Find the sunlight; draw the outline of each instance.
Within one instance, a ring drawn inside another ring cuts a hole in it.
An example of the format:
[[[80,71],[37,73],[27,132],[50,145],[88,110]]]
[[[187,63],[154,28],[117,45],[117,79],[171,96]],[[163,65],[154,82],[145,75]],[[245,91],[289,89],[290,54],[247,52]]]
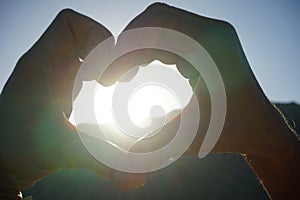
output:
[[[149,112],[153,106],[157,105],[161,106],[164,110],[166,114],[171,112],[171,111],[180,109],[184,107],[189,101],[191,97],[192,93],[192,89],[190,87],[190,91],[186,91],[186,98],[181,106],[180,103],[175,94],[174,94],[167,88],[162,85],[158,84],[150,84],[142,87],[136,88],[136,90],[132,92],[132,94],[128,100],[128,112],[131,119],[134,124],[138,126],[143,127],[148,126],[151,122],[151,117]],[[99,84],[95,95],[95,111],[98,123],[100,124],[113,123],[114,125],[114,119],[112,113],[112,99],[116,85],[105,87]],[[158,61],[154,61],[145,67],[140,67],[136,77],[140,76],[144,73],[146,74],[153,68],[158,66],[170,68],[180,74],[175,65],[166,65]],[[188,84],[188,80],[181,76],[180,76],[185,83]],[[163,117],[161,116],[151,116],[154,117]],[[117,84],[126,84],[126,82],[122,83]]]
[[[151,118],[153,117],[157,118],[162,117],[157,113],[152,112],[150,117],[149,112],[153,106],[158,105],[164,108],[165,113],[169,113],[173,110],[177,110],[181,108],[179,100],[168,90],[164,87],[160,85],[148,85],[138,89],[131,97],[129,101],[128,109],[129,115],[132,120],[137,126],[144,127],[149,126],[152,122]]]
[[[165,114],[167,115],[175,110],[180,110],[186,106],[192,95],[192,90],[189,86],[188,80],[181,76],[179,76],[187,87],[183,87],[185,91],[184,100],[181,99],[181,103],[174,93],[167,87],[161,84],[153,83],[146,85],[142,85],[142,87],[138,87],[131,93],[130,98],[126,100],[128,104],[128,114],[133,124],[140,127],[145,127],[150,125],[153,117],[160,118],[161,113],[150,112],[154,105],[163,108]],[[83,86],[78,96],[74,102],[78,106],[86,106],[89,100],[92,96],[87,94],[88,88],[96,88],[94,96],[94,110],[96,118],[96,121],[86,114],[86,116],[80,116],[80,121],[76,120],[77,125],[85,123],[88,124],[108,125],[117,127],[112,111],[112,100],[117,84],[129,84],[126,82],[118,82],[114,85],[107,87],[105,87],[95,81],[91,81],[87,82],[84,82]],[[145,67],[141,67],[134,78],[147,74],[153,67],[166,67],[175,71],[180,74],[175,65],[166,65],[158,61],[154,61]],[[71,123],[75,124],[73,112],[70,118]],[[80,113],[81,115],[85,115],[85,113]]]

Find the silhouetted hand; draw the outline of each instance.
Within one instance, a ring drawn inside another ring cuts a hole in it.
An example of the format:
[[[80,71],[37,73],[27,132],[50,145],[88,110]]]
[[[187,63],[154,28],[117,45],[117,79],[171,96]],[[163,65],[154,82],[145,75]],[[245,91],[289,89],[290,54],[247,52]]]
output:
[[[66,118],[71,113],[72,97],[72,89],[75,76],[80,65],[79,57],[83,59],[96,44],[111,36],[110,32],[99,24],[88,18],[69,10],[64,10],[58,16],[40,39],[20,60],[1,94],[0,106],[1,124],[0,156],[1,162],[1,191],[5,191],[4,195],[16,195],[17,191],[29,187],[38,180],[60,168],[78,167],[91,169],[101,174],[122,180],[118,182],[128,183],[126,174],[117,172],[104,166],[92,157],[85,149],[81,143],[75,129]],[[297,197],[300,175],[298,171],[300,164],[298,156],[300,152],[298,139],[293,135],[277,111],[265,96],[252,73],[234,28],[226,22],[203,17],[163,4],[153,4],[131,22],[125,30],[142,27],[162,27],[177,30],[197,40],[209,53],[216,63],[224,81],[227,98],[227,114],[224,128],[220,138],[213,151],[218,152],[237,152],[242,153],[274,199],[275,198]],[[129,54],[120,59],[122,68],[108,68],[107,74],[101,82],[106,85],[113,83],[122,73],[139,64],[145,64],[157,59],[165,63],[176,64],[182,75],[190,79],[190,83],[197,95],[201,110],[200,126],[196,139],[187,153],[198,153],[201,144],[210,119],[210,102],[208,92],[204,82],[194,68],[185,61],[172,54],[155,50],[141,50]],[[180,117],[176,117],[174,121],[166,126],[164,131],[174,131]],[[142,174],[140,179],[130,184],[132,188],[141,185],[144,180]],[[191,112],[188,105],[183,112]]]
[[[227,113],[225,126],[219,142],[215,147],[214,152],[247,152],[247,146],[251,147],[255,141],[248,140],[253,138],[266,137],[258,132],[256,133],[249,129],[250,123],[254,130],[256,130],[267,121],[257,120],[257,113],[260,113],[260,119],[267,117],[272,106],[264,95],[250,69],[236,33],[234,29],[229,23],[196,15],[183,10],[166,5],[157,3],[150,6],[142,13],[130,22],[124,31],[136,28],[147,27],[160,27],[175,30],[185,34],[189,36],[201,44],[208,52],[215,62],[222,76],[225,86],[227,98]],[[164,63],[169,64],[176,64],[177,68],[185,78],[188,78],[191,85],[196,92],[201,109],[200,130],[194,143],[192,153],[198,152],[210,118],[210,112],[211,106],[208,91],[204,81],[192,65],[178,56],[168,52],[155,49],[144,49],[130,53],[122,57],[107,70],[106,75],[101,81],[105,84],[109,85],[116,81],[111,77],[116,77],[116,74],[122,75],[121,67],[127,70],[134,66],[149,63],[155,60],[159,60]],[[155,34],[152,39],[153,43],[159,40]],[[122,33],[118,40],[117,45],[122,42]],[[248,105],[256,105],[255,109]],[[251,135],[251,138],[244,136]],[[185,110],[189,110],[189,105]]]
[[[37,181],[60,168],[88,168],[102,175],[108,176],[114,179],[125,189],[133,188],[144,184],[144,178],[133,178],[125,174],[117,172],[103,165],[91,156],[83,146],[74,127],[67,120],[72,109],[72,92],[74,79],[81,63],[79,58],[84,59],[91,50],[99,43],[112,35],[106,28],[89,18],[67,9],[60,12],[53,22],[34,46],[25,54],[21,57],[5,86],[1,94],[0,111],[1,118],[0,123],[1,136],[0,143],[1,147],[0,152],[1,165],[0,192],[1,198],[15,198],[19,190],[28,188]]]
[[[299,141],[287,126],[278,110],[271,104],[264,94],[251,70],[243,51],[236,32],[233,26],[226,22],[204,17],[164,4],[157,3],[152,5],[130,22],[124,31],[136,28],[147,27],[161,27],[178,31],[187,35],[201,44],[214,60],[221,74],[225,85],[227,100],[227,110],[225,124],[221,135],[212,152],[234,152],[241,153],[256,173],[273,198],[291,198],[296,197],[299,184],[300,174],[298,170],[300,165],[299,157],[300,149]],[[186,153],[191,154],[197,154],[204,138],[210,120],[211,108],[209,94],[205,83],[197,71],[186,61],[171,53],[154,49],[143,49],[129,53],[118,60],[107,70],[106,75],[101,81],[106,85],[111,84],[126,71],[135,66],[149,63],[154,60],[159,60],[167,64],[175,64],[183,76],[189,79],[191,85],[194,89],[198,99],[201,115],[198,133],[193,143]],[[176,132],[180,118],[179,115],[161,131]],[[149,36],[154,43],[158,41],[157,35]],[[192,113],[189,105],[182,111]],[[117,45],[123,42],[121,33],[118,39]],[[123,71],[119,70],[122,65]]]

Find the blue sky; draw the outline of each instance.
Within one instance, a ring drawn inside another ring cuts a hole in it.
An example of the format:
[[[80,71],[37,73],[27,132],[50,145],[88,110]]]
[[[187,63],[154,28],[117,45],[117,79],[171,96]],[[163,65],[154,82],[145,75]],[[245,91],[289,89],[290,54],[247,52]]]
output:
[[[216,0],[197,0],[183,1],[169,0],[164,2],[193,12],[205,16],[226,20],[235,26],[247,57],[253,71],[267,96],[273,101],[286,102],[295,102],[300,103],[300,93],[298,87],[300,84],[299,74],[300,68],[298,59],[300,50],[300,21],[300,1],[294,0],[266,0],[262,1],[258,0],[247,1],[233,0]],[[6,81],[13,69],[19,57],[29,49],[45,30],[59,11],[64,8],[71,8],[92,18],[106,26],[115,36],[126,26],[129,21],[154,1],[146,0],[141,1],[137,0],[119,1],[115,0],[105,1],[54,0],[46,2],[34,0],[22,1],[16,1],[2,0],[0,3],[0,36],[1,48],[0,60],[2,61],[0,71],[0,89],[2,89]]]

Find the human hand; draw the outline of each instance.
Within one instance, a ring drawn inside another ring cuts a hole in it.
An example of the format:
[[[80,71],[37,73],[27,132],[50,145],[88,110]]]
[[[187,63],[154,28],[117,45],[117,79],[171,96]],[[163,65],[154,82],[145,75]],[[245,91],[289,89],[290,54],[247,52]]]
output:
[[[102,175],[111,177],[124,189],[134,188],[144,184],[144,177],[133,178],[129,175],[117,172],[103,165],[95,159],[91,155],[83,146],[77,134],[76,128],[67,120],[72,110],[72,95],[74,79],[81,63],[79,58],[84,59],[91,50],[99,43],[113,35],[105,27],[89,18],[68,9],[60,12],[53,22],[34,46],[18,61],[17,65],[2,91],[0,104],[1,126],[1,149],[0,153],[1,165],[1,191],[9,192],[6,197],[10,195],[15,196],[18,191],[29,187],[40,179],[61,168],[88,168]],[[85,77],[91,80],[96,77]],[[74,90],[79,91],[80,85]],[[115,45],[112,40],[111,46]]]
[[[1,94],[1,147],[0,156],[2,164],[1,169],[1,187],[14,192],[20,189],[27,188],[39,179],[62,167],[82,167],[91,169],[101,174],[113,177],[115,173],[94,159],[83,147],[77,136],[75,128],[66,119],[71,109],[73,80],[80,65],[78,57],[84,59],[87,53],[97,44],[111,35],[105,28],[95,22],[72,11],[66,10],[60,14],[35,46],[20,59],[12,75]],[[237,36],[232,26],[227,23],[202,17],[179,9],[160,4],[154,4],[130,23],[125,30],[134,28],[150,26],[163,27],[177,30],[188,35],[196,40],[204,46],[219,67],[226,88],[227,100],[227,115],[222,135],[213,150],[215,152],[241,152],[251,155],[254,163],[263,157],[267,161],[268,167],[278,163],[267,150],[279,148],[280,153],[286,144],[279,144],[280,139],[287,139],[279,134],[287,128],[276,111],[264,95],[251,71],[243,52]],[[105,84],[111,84],[114,79],[134,65],[148,63],[156,59],[169,64],[175,63],[182,74],[189,79],[197,95],[201,110],[200,127],[196,138],[188,153],[197,153],[203,139],[210,113],[209,95],[202,79],[196,85],[199,75],[188,63],[169,53],[150,50],[145,50],[131,53],[123,58],[123,69],[109,68],[108,74],[116,72],[113,76],[101,81]],[[271,171],[259,162],[258,167],[259,174],[267,174],[267,178],[279,171],[278,167],[273,167]],[[167,131],[172,131],[180,118],[176,118],[173,123],[166,126]],[[276,184],[274,191],[285,191]],[[271,136],[275,140],[270,147],[268,141]],[[189,106],[182,112],[189,112]],[[271,173],[262,173],[268,169]],[[121,174],[117,179],[127,175]],[[273,124],[280,125],[280,129]],[[280,173],[284,178],[285,173]],[[140,185],[141,180],[135,185]]]
[[[157,3],[150,6],[142,13],[130,22],[124,31],[137,28],[146,27],[159,27],[166,28],[180,32],[192,38],[202,45],[214,60],[222,76],[226,91],[227,101],[227,113],[225,125],[220,138],[212,152],[249,152],[248,148],[252,148],[255,144],[257,140],[266,140],[261,137],[270,137],[270,135],[261,134],[260,130],[262,124],[266,124],[271,111],[274,111],[273,107],[269,101],[265,96],[252,72],[245,56],[237,35],[233,26],[226,22],[201,16],[176,8],[163,4]],[[129,53],[118,60],[106,71],[106,76],[101,80],[104,85],[108,85],[112,84],[128,70],[135,66],[152,62],[154,60],[158,60],[166,64],[175,64],[178,69],[184,77],[189,79],[190,84],[193,88],[198,98],[199,106],[201,109],[201,117],[197,137],[188,152],[191,153],[198,153],[201,144],[206,132],[209,123],[211,111],[210,98],[207,88],[203,79],[191,64],[178,56],[171,53],[155,49],[143,49]],[[174,127],[177,127],[180,116],[173,121]],[[152,37],[153,44],[160,39],[156,35]],[[118,39],[117,45],[123,42],[121,33]],[[190,112],[191,107],[187,106],[183,112]],[[165,129],[172,130],[172,125],[168,124]],[[124,70],[119,70],[121,65]],[[248,105],[256,105],[255,107]],[[256,113],[260,113],[259,117]]]
[[[295,136],[285,122],[284,117],[273,105],[264,94],[251,70],[246,58],[234,27],[226,22],[200,16],[165,4],[155,3],[131,21],[124,31],[144,27],[160,27],[174,30],[183,33],[192,38],[202,45],[214,60],[223,79],[226,91],[227,103],[227,109],[225,123],[219,139],[211,152],[230,152],[241,153],[245,159],[257,175],[260,181],[265,187],[272,198],[294,198],[298,196],[297,191],[300,175],[298,171],[300,164],[299,154],[300,150],[299,140]],[[205,83],[197,71],[187,62],[178,56],[171,53],[154,49],[142,49],[127,54],[111,65],[106,72],[106,76],[101,80],[104,85],[110,85],[123,75],[119,69],[121,65],[124,72],[136,66],[149,63],[154,60],[158,60],[166,64],[175,64],[183,76],[189,79],[190,84],[197,96],[201,112],[198,131],[196,138],[186,153],[191,154],[198,154],[210,121],[211,109],[209,94]],[[172,122],[166,125],[162,132],[176,132],[181,116],[177,116]],[[154,43],[158,41],[157,35],[147,35]],[[189,105],[181,112],[192,113],[192,109]],[[123,43],[121,34],[118,39],[117,45]]]

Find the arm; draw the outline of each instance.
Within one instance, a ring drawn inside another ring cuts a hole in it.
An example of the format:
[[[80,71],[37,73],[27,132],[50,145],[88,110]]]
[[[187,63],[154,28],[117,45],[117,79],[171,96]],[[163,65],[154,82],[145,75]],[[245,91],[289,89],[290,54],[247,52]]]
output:
[[[300,196],[298,191],[299,185],[300,175],[299,171],[300,167],[300,157],[299,159],[300,151],[299,138],[295,135],[294,131],[289,128],[284,120],[284,116],[280,113],[275,108],[271,108],[270,113],[270,119],[267,120],[263,131],[268,132],[270,137],[261,142],[256,146],[249,148],[246,153],[242,155],[254,172],[255,172],[261,183],[265,188],[270,197],[274,199],[294,199]]]

